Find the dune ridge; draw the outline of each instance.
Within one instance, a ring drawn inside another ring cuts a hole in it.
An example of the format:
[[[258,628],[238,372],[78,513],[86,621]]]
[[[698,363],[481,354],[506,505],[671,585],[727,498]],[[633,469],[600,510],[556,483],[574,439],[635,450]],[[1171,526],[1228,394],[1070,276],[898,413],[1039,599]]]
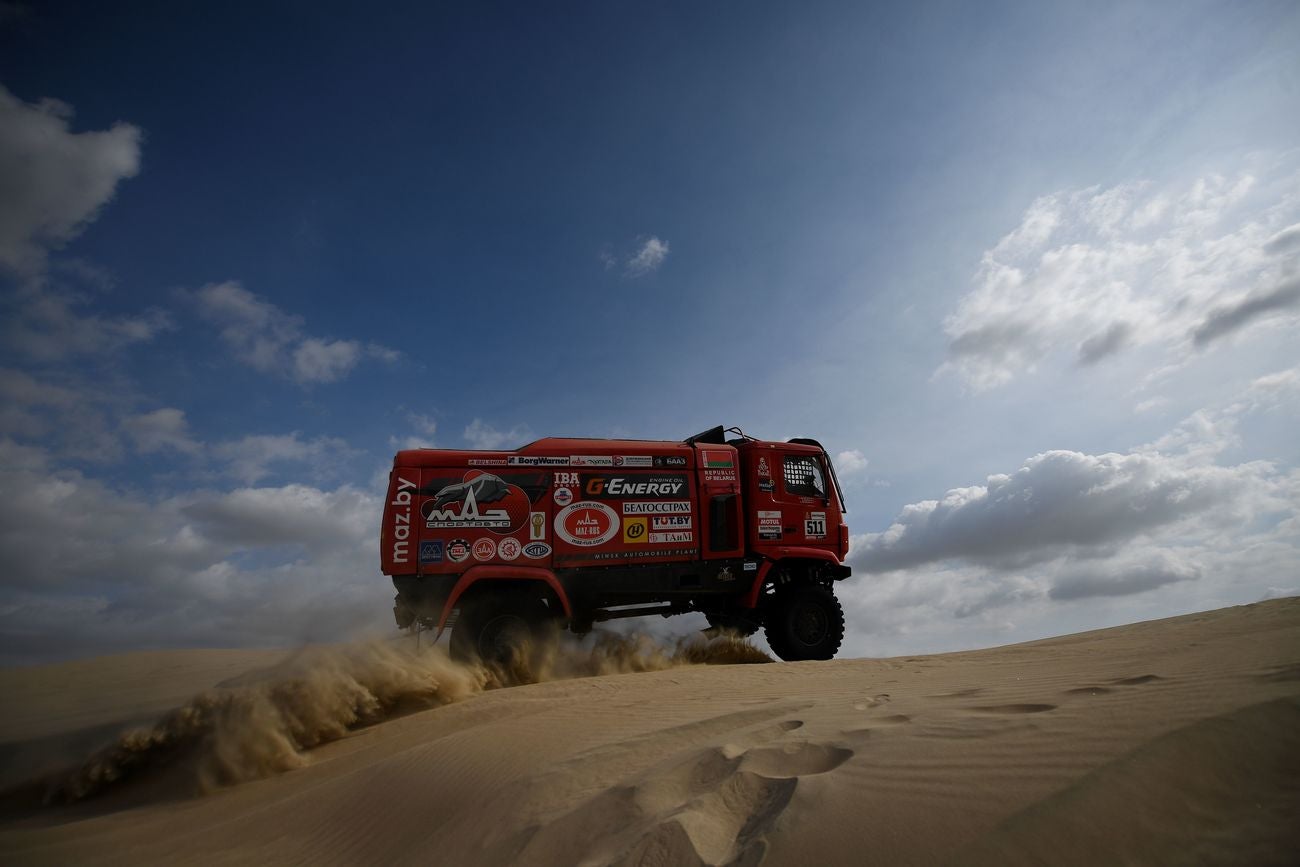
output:
[[[586,644],[586,656],[540,655],[527,684],[501,690],[510,673],[429,670],[412,681],[414,706],[401,707],[403,688],[371,690],[379,709],[342,686],[322,705],[340,728],[321,727],[307,713],[302,742],[323,731],[327,738],[292,752],[252,751],[275,772],[195,798],[152,787],[161,773],[143,774],[77,803],[0,815],[0,861],[28,863],[210,863],[214,861],[517,864],[1182,864],[1294,864],[1300,835],[1300,598],[1280,600],[985,650],[926,656],[747,666],[694,664],[675,648]],[[306,656],[288,661],[273,659],[234,679],[221,658],[223,689],[285,683],[294,667],[317,665]],[[103,661],[116,680],[84,688],[96,707],[111,706],[104,694],[131,682],[129,665]],[[0,672],[0,689],[36,690],[40,677]],[[197,678],[198,657],[185,657],[188,677]]]

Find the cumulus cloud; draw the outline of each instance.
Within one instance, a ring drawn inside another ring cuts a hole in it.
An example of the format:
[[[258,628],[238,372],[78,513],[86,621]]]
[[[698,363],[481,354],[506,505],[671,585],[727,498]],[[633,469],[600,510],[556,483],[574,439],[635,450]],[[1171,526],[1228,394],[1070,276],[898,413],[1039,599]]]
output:
[[[400,356],[395,350],[376,344],[363,345],[360,341],[314,337],[305,333],[302,318],[285,312],[275,305],[247,290],[237,281],[206,285],[192,294],[201,314],[220,328],[220,335],[238,360],[259,371],[285,376],[301,384],[329,383],[343,378],[364,358],[369,357],[392,363]]]
[[[907,504],[885,531],[853,536],[849,561],[871,577],[845,591],[845,604],[864,630],[905,641],[909,629],[926,631],[943,647],[942,624],[963,619],[966,641],[1000,642],[1017,631],[1020,618],[1060,624],[1060,606],[1090,605],[1095,613],[1111,598],[1144,598],[1172,593],[1206,607],[1254,600],[1257,590],[1300,568],[1300,472],[1264,460],[1225,464],[1221,458],[1242,445],[1238,424],[1254,413],[1296,412],[1300,389],[1300,367],[1258,377],[1229,400],[1194,412],[1163,436],[1125,452],[1094,455],[1071,451],[1048,451],[1032,457],[1013,473],[989,476],[983,484],[951,489],[941,498]],[[1169,613],[1169,603],[1150,609],[1151,617]]]
[[[403,437],[391,436],[388,443],[395,449],[400,450],[407,449],[434,448],[437,429],[437,422],[432,417],[422,414],[408,412],[406,416],[407,423],[416,430],[416,434]]]
[[[384,627],[392,586],[379,574],[374,544],[382,498],[346,485],[331,490],[298,484],[275,487],[243,487],[229,492],[197,490],[173,497],[151,498],[85,476],[50,458],[42,449],[0,440],[0,556],[7,565],[4,586],[0,588],[0,639],[5,663],[152,646],[224,646],[286,644],[307,640],[338,640],[357,627]]]
[[[1264,488],[1271,466],[1254,462],[1234,467],[1191,465],[1177,457],[1141,453],[1092,455],[1060,450],[1035,455],[1014,473],[989,476],[984,484],[951,489],[941,498],[907,505],[886,531],[862,536],[856,554],[857,566],[867,571],[884,571],[952,559],[995,564],[1023,563],[1062,556],[1078,548],[1104,548],[1188,518],[1212,512],[1222,516],[1234,513],[1237,503]]]
[[[637,239],[635,249],[625,255],[620,256],[607,247],[598,252],[598,258],[606,270],[613,270],[621,267],[624,276],[631,278],[641,277],[656,271],[666,259],[670,251],[670,244],[654,235]]]
[[[119,351],[134,344],[146,343],[173,327],[172,319],[162,310],[152,309],[135,315],[105,316],[83,311],[89,300],[86,296],[54,285],[47,281],[35,281],[20,287],[4,299],[5,321],[3,328],[5,346],[27,360],[34,362],[55,362],[79,356],[101,356]]]
[[[463,431],[463,436],[473,449],[491,450],[518,447],[533,439],[533,435],[526,425],[518,425],[506,431],[499,430],[476,417]]]
[[[283,435],[251,435],[214,445],[211,451],[215,459],[225,463],[228,474],[247,484],[258,482],[275,472],[273,468],[288,465],[305,466],[311,475],[318,478],[336,478],[343,474],[338,471],[356,457],[357,453],[343,440],[332,437],[317,437],[305,440],[298,431]]]
[[[134,442],[136,449],[144,454],[170,450],[191,455],[198,454],[202,445],[191,436],[185,413],[177,408],[164,408],[150,412],[131,416],[123,420],[123,426]]]
[[[73,108],[53,98],[27,104],[0,85],[0,202],[0,266],[27,277],[44,269],[48,252],[72,240],[113,196],[119,182],[136,174],[140,164],[141,131],[131,124],[119,122],[107,130],[75,133],[70,130]]]
[[[626,273],[630,276],[635,277],[642,276],[658,269],[669,255],[669,244],[654,236],[645,239],[637,251],[625,264]]]
[[[839,452],[835,457],[834,464],[837,474],[844,479],[863,474],[867,471],[869,461],[860,450],[853,449]]]
[[[950,356],[937,373],[952,373],[977,390],[1001,385],[1051,359],[1061,348],[1072,347],[1077,363],[1092,366],[1131,347],[1157,346],[1179,358],[1235,332],[1267,324],[1284,328],[1300,322],[1300,244],[1294,241],[1300,209],[1300,175],[1293,155],[1231,176],[1213,175],[1161,189],[1147,181],[1055,193],[1032,202],[1020,225],[983,254],[974,285],[944,322]]]

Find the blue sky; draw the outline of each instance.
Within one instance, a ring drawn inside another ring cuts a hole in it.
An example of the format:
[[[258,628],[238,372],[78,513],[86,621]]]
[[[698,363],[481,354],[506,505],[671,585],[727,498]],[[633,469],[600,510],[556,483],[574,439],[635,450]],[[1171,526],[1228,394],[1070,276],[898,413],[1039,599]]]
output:
[[[931,651],[996,643],[1246,601],[1299,590],[1297,441],[1300,214],[1300,13],[1292,3],[588,5],[565,10],[427,5],[375,12],[282,3],[265,10],[0,4],[0,371],[7,577],[0,579],[0,657],[14,662],[151,646],[288,643],[383,627],[390,588],[374,562],[379,484],[395,448],[408,444],[512,446],[542,434],[680,438],[721,421],[763,437],[818,436],[842,459],[858,575],[844,587],[851,654]]]

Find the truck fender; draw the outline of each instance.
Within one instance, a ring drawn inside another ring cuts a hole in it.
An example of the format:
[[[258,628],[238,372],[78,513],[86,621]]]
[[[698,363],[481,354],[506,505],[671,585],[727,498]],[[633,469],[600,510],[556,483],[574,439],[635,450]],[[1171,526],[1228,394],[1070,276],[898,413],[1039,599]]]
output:
[[[479,565],[470,568],[463,573],[452,588],[438,620],[434,641],[436,642],[445,629],[446,623],[460,596],[476,582],[498,579],[539,581],[546,583],[555,593],[560,602],[566,617],[572,617],[572,608],[568,597],[558,579],[551,570],[539,567]]]
[[[806,559],[822,560],[837,566],[841,565],[840,560],[831,552],[817,548],[790,546],[781,546],[770,550],[775,555],[773,559],[767,559],[761,564],[753,584],[742,603],[745,608],[754,609],[758,604],[758,600],[770,570],[781,561],[792,559]]]

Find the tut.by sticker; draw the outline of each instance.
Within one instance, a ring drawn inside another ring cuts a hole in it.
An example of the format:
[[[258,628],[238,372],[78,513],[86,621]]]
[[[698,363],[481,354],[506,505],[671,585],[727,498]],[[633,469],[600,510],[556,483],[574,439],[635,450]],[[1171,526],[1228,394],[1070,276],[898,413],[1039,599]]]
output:
[[[623,542],[630,544],[642,544],[647,542],[647,518],[643,517],[625,517],[623,520]]]
[[[443,561],[444,553],[444,544],[442,540],[425,540],[420,543],[419,550],[419,563],[437,563]]]
[[[826,536],[826,520],[824,512],[809,512],[805,521],[805,535],[810,538],[821,538]]]
[[[454,562],[463,562],[468,559],[471,553],[470,545],[466,539],[452,539],[447,545],[446,548],[447,557]]]
[[[530,512],[529,531],[529,538],[533,541],[541,541],[545,540],[546,533],[545,529],[546,521],[546,516],[544,512]]]
[[[652,528],[657,530],[690,529],[692,526],[692,517],[689,515],[671,515],[669,516],[657,516],[652,518]]]
[[[521,543],[516,539],[512,537],[505,537],[497,545],[497,553],[500,559],[511,561],[515,560],[520,556],[522,548]]]
[[[474,542],[472,551],[475,558],[480,561],[488,561],[495,558],[497,551],[497,545],[491,538],[483,537]]]

